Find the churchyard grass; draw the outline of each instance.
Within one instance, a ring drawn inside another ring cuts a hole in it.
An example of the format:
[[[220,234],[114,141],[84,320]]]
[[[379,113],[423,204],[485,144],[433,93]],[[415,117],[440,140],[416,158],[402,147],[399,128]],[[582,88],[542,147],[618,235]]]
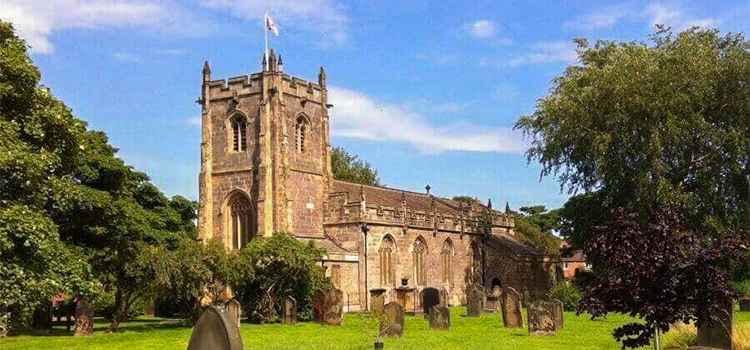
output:
[[[405,323],[405,334],[403,338],[385,338],[385,349],[480,349],[517,350],[526,349],[545,350],[583,350],[620,349],[611,336],[612,329],[633,319],[626,316],[611,314],[606,319],[592,320],[586,316],[577,317],[571,312],[565,312],[565,327],[555,337],[530,337],[526,329],[504,329],[499,313],[486,314],[479,318],[467,318],[463,316],[466,312],[466,308],[456,307],[451,309],[452,325],[449,331],[431,330],[426,319],[421,316],[407,316]],[[86,338],[75,338],[57,327],[52,336],[34,337],[26,335],[11,337],[0,341],[0,350],[14,349],[111,350],[140,349],[185,350],[191,333],[191,328],[182,327],[175,321],[149,317],[140,317],[133,321],[122,324],[120,334],[104,334],[108,324],[105,320],[97,319],[94,336]],[[260,325],[245,323],[241,324],[241,331],[246,349],[373,349],[373,339],[364,331],[361,317],[347,313],[342,327],[320,325],[304,321],[295,325],[271,324]],[[750,312],[736,312],[737,324],[750,324]]]

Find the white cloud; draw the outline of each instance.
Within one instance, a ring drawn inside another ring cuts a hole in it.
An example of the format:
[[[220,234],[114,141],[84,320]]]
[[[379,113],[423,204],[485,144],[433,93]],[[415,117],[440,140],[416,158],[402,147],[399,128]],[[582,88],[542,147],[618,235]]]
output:
[[[575,19],[564,23],[565,27],[570,28],[588,30],[594,30],[613,27],[618,22],[625,18],[633,16],[634,12],[632,8],[629,4],[619,4],[621,5],[608,6],[597,12],[587,14]]]
[[[169,55],[173,56],[184,55],[188,53],[188,51],[183,49],[165,49],[161,48],[163,49],[153,49],[152,52],[157,54],[164,55]]]
[[[648,23],[652,27],[658,24],[664,25],[677,31],[686,29],[694,26],[705,27],[709,28],[718,26],[722,21],[717,18],[695,18],[690,16],[685,9],[678,5],[667,5],[663,3],[649,3],[641,14],[648,19]]]
[[[489,20],[484,19],[482,20],[478,20],[472,23],[466,24],[465,28],[470,35],[476,38],[482,39],[491,38],[497,34],[497,30],[494,23]]]
[[[55,31],[72,28],[82,28],[93,29],[103,27],[150,26],[160,26],[166,14],[164,5],[156,1],[151,2],[127,0],[105,0],[97,2],[82,0],[29,1],[25,0],[0,0],[0,18],[8,20],[14,24],[20,36],[26,40],[31,47],[31,51],[37,53],[53,53],[54,47],[49,38]]]
[[[130,63],[139,62],[142,60],[139,56],[132,53],[126,52],[117,52],[113,54],[114,59],[120,62]]]
[[[263,13],[268,12],[279,28],[280,35],[284,35],[289,28],[296,30],[312,30],[325,35],[334,44],[341,44],[347,40],[347,24],[349,20],[344,10],[344,6],[332,0],[203,0],[200,5],[209,8],[228,12],[231,16],[257,22],[261,25],[263,24]],[[328,46],[324,42],[321,46]]]
[[[530,46],[528,52],[527,52],[512,59],[508,62],[511,66],[517,66],[531,64],[543,64],[557,62],[573,63],[577,58],[576,47],[574,43],[565,41],[551,41],[549,42],[539,42]]]
[[[467,122],[458,122],[448,125],[434,126],[422,115],[407,107],[378,101],[371,97],[356,91],[335,87],[329,87],[330,99],[334,105],[332,120],[332,134],[337,136],[370,140],[398,142],[407,143],[426,153],[436,153],[446,151],[459,151],[521,153],[526,148],[520,135],[509,128],[477,126]]]

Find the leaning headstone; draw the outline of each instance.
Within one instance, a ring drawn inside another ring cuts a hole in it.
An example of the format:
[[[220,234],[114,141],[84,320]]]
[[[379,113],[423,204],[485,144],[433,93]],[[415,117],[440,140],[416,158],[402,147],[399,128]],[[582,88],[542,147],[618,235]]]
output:
[[[445,306],[437,305],[430,308],[428,313],[429,315],[429,324],[431,329],[446,330],[450,329],[451,322],[450,315],[450,309]]]
[[[374,315],[379,315],[383,312],[383,308],[385,304],[385,295],[386,289],[380,288],[375,289],[370,290],[371,297],[371,301],[370,312]]]
[[[750,311],[750,298],[743,298],[739,300],[740,311],[746,312],[744,311]]]
[[[36,307],[33,313],[32,328],[32,335],[48,335],[51,333],[52,325],[52,305],[51,301],[44,301],[42,304]]]
[[[563,303],[559,300],[555,300],[550,301],[554,304],[555,310],[555,317],[557,331],[563,328],[564,326],[564,308]]]
[[[225,306],[217,305],[210,305],[203,313],[198,321],[195,325],[188,346],[188,350],[239,350],[243,349],[243,342],[236,322],[226,310]]]
[[[733,350],[733,344],[732,342],[734,322],[733,317],[733,301],[730,299],[723,302],[722,308],[712,315],[713,320],[712,324],[705,323],[698,327],[698,346],[715,349],[724,349]]]
[[[421,300],[425,317],[428,315],[430,308],[437,305],[441,305],[440,294],[437,288],[427,287],[421,292],[422,296]]]
[[[380,322],[380,333],[382,336],[397,337],[403,337],[405,316],[405,310],[398,302],[390,302],[384,306],[383,315]]]
[[[528,326],[530,335],[555,335],[557,330],[555,314],[555,307],[554,303],[547,301],[535,301],[529,305],[527,309],[528,313]]]
[[[487,294],[486,296],[485,311],[486,312],[492,313],[497,311],[499,302],[499,298],[492,294]]]
[[[504,326],[507,328],[523,328],[523,323],[521,303],[521,296],[514,288],[508,287],[503,289],[502,302],[502,314]]]
[[[467,293],[467,317],[480,317],[484,309],[484,301],[485,295],[484,291],[476,286],[471,286]]]
[[[241,306],[240,302],[235,299],[231,299],[225,303],[225,307],[227,312],[230,316],[233,321],[235,321],[238,326],[239,327],[241,320]]]
[[[93,303],[84,298],[79,300],[76,304],[75,315],[75,321],[74,336],[79,337],[85,336],[89,336],[93,334],[94,319],[94,315],[95,309]]]
[[[341,325],[343,317],[343,292],[335,287],[325,292],[319,292],[315,294],[313,309],[313,317],[315,322],[327,325]]]
[[[284,300],[283,307],[283,322],[286,324],[297,324],[297,303],[296,299],[288,295]]]
[[[440,291],[440,305],[442,306],[446,306],[446,307],[450,306],[449,293],[447,289],[443,288]]]

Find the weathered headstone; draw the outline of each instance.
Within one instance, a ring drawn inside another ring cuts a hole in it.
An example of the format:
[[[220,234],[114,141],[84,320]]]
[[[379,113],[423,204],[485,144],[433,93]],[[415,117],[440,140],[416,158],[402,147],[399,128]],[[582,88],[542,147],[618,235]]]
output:
[[[370,290],[371,296],[371,301],[370,312],[374,315],[378,315],[383,312],[383,308],[385,304],[385,295],[386,289],[380,288]]]
[[[243,342],[237,325],[224,306],[218,305],[210,305],[203,313],[198,321],[195,325],[188,346],[188,350],[239,350],[243,349]]]
[[[499,303],[499,298],[492,294],[487,294],[486,296],[485,311],[490,313],[495,312],[497,311]]]
[[[449,299],[449,295],[450,295],[447,289],[444,288],[440,290],[440,305],[443,306],[449,307],[451,302]]]
[[[325,292],[319,292],[315,294],[313,310],[314,321],[322,324],[331,325],[341,325],[343,317],[343,292],[335,287]]]
[[[405,310],[398,302],[390,302],[384,306],[383,315],[380,322],[380,333],[382,336],[397,337],[403,337],[405,316]]]
[[[225,303],[225,307],[227,312],[230,316],[233,321],[235,321],[238,326],[239,327],[241,320],[241,306],[240,302],[235,299],[231,299]]]
[[[90,302],[84,298],[78,301],[76,305],[75,314],[75,321],[74,336],[79,337],[85,336],[89,336],[93,334],[94,318],[95,306]]]
[[[734,321],[733,308],[733,300],[730,299],[723,302],[722,308],[712,315],[713,320],[712,324],[705,323],[698,327],[698,346],[716,349],[724,349],[733,350],[733,345],[732,341]]]
[[[313,321],[317,323],[323,323],[325,311],[325,293],[321,291],[315,291],[313,298]]]
[[[431,329],[446,330],[450,329],[451,322],[450,315],[450,310],[447,306],[438,305],[430,308],[428,313],[429,315],[429,323]]]
[[[52,325],[52,305],[51,301],[44,301],[42,304],[36,307],[33,313],[32,328],[32,335],[48,335],[51,333]]]
[[[440,294],[437,288],[428,287],[423,290],[421,294],[422,296],[421,301],[425,318],[428,315],[430,308],[437,305],[441,305]]]
[[[523,328],[523,323],[521,303],[521,296],[514,288],[506,287],[503,291],[501,307],[504,326],[507,328]]]
[[[484,311],[484,307],[485,295],[484,291],[476,286],[470,286],[467,292],[467,317],[477,317],[481,316],[482,312]]]
[[[555,308],[555,317],[557,331],[563,328],[564,326],[564,308],[563,303],[559,300],[555,300],[550,301],[554,304]]]
[[[297,303],[296,299],[288,295],[284,300],[283,307],[283,322],[286,324],[297,324]]]
[[[750,298],[743,298],[739,300],[740,311],[746,312],[744,311],[750,311]]]
[[[557,330],[555,314],[555,307],[554,303],[547,301],[535,301],[529,305],[527,309],[528,313],[528,326],[530,335],[555,335]]]

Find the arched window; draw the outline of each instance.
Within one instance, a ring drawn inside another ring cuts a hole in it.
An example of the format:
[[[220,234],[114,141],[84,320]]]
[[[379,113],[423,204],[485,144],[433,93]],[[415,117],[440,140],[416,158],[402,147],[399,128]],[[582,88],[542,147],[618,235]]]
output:
[[[247,140],[246,131],[247,127],[245,119],[241,115],[237,115],[233,117],[231,124],[232,124],[232,143],[234,152],[245,152],[247,144]]]
[[[308,129],[307,120],[302,116],[297,118],[295,129],[295,143],[297,152],[302,153],[305,151],[305,145],[307,129]]]
[[[250,202],[246,196],[240,193],[235,193],[228,201],[223,214],[226,215],[225,236],[231,239],[230,245],[232,249],[239,249],[244,248],[252,237],[253,228],[252,217],[252,207]]]
[[[446,239],[444,242],[441,253],[442,263],[442,278],[443,282],[447,284],[452,285],[453,281],[452,274],[452,257],[454,253],[454,249],[452,241],[450,239]]]
[[[468,253],[469,269],[471,280],[472,282],[480,284],[482,283],[481,278],[481,253],[477,243],[476,242],[472,242]]]
[[[381,285],[384,286],[392,285],[394,281],[393,268],[393,262],[392,258],[395,245],[392,237],[388,235],[383,238],[379,252],[380,258],[380,273]]]
[[[414,245],[413,255],[414,267],[414,280],[417,285],[426,285],[425,259],[427,254],[427,247],[426,243],[421,236],[415,240]]]

